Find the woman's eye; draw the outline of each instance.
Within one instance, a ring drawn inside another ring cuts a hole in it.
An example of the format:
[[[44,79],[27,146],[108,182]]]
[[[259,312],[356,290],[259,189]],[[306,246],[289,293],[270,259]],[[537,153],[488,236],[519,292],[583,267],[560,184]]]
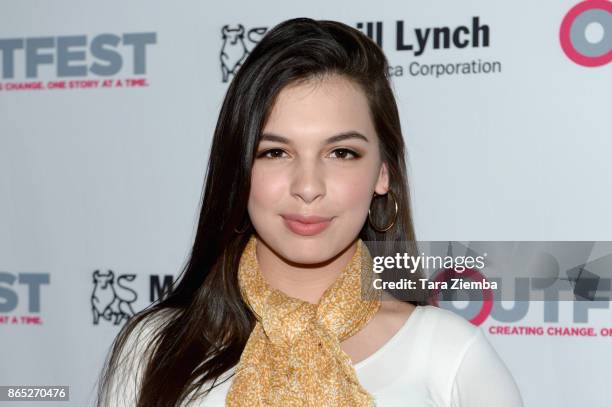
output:
[[[360,157],[360,154],[352,150],[344,148],[340,148],[335,150],[331,153],[341,152],[340,157],[343,160],[350,160],[355,159]],[[347,153],[353,156],[351,157],[353,158],[343,158],[347,156]]]
[[[258,154],[257,158],[270,158],[274,159],[275,158],[280,158],[277,153],[281,153],[280,154],[284,153],[284,151],[280,149],[271,149],[262,152]],[[269,154],[271,153],[276,153],[271,156]]]

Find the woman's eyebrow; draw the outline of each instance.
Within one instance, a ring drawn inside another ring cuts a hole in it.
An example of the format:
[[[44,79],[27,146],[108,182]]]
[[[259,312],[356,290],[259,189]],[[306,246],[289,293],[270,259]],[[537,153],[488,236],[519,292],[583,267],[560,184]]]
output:
[[[356,131],[347,131],[335,135],[325,140],[325,144],[331,144],[336,142],[343,141],[349,139],[359,139],[369,143],[369,141],[366,136]],[[268,141],[277,142],[290,145],[291,141],[287,138],[274,133],[266,132],[261,135],[260,141]]]

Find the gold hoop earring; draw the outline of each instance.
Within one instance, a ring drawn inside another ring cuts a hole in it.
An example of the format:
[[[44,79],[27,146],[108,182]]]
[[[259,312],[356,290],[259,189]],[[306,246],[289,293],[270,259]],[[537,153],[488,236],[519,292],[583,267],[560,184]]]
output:
[[[397,200],[394,194],[391,189],[389,189],[388,194],[390,195],[394,202],[395,209],[395,213],[392,222],[387,226],[383,228],[378,228],[374,223],[372,220],[371,213],[371,206],[368,212],[368,219],[371,226],[377,231],[382,233],[385,232],[391,228],[395,223],[397,218],[398,212],[398,207]],[[374,193],[374,197],[378,196],[376,195],[378,194]]]

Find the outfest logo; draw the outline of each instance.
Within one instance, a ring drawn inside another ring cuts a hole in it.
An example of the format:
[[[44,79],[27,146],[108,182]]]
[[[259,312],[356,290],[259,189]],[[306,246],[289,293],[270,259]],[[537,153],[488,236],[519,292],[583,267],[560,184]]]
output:
[[[560,301],[543,301],[543,321],[549,325],[520,325],[521,321],[527,316],[530,306],[530,301],[514,301],[511,307],[504,307],[500,301],[495,299],[495,290],[488,288],[481,288],[481,301],[468,301],[468,307],[456,308],[452,301],[446,301],[442,307],[450,310],[463,317],[474,325],[478,326],[482,325],[492,317],[493,321],[486,329],[490,335],[519,336],[559,336],[612,338],[612,326],[595,327],[588,324],[590,310],[609,309],[610,301],[572,301],[573,323],[569,324],[560,324],[559,317]],[[459,277],[479,282],[484,282],[488,279],[475,268],[469,268],[459,271],[454,268],[443,268],[431,280],[435,282],[443,282]],[[441,306],[440,301],[442,294],[441,289],[435,288],[430,293],[427,303],[437,306]],[[610,289],[610,280],[605,280],[605,288]]]
[[[612,59],[612,2],[605,0],[586,0],[577,4],[566,13],[560,25],[559,36],[561,47],[567,57],[577,64],[588,67],[596,67],[608,64]]]
[[[52,90],[104,88],[129,88],[150,86],[146,79],[147,70],[147,59],[150,48],[157,44],[157,32],[133,32],[120,34],[105,33],[94,35],[72,35],[17,38],[0,38],[0,92],[26,90]]]
[[[50,284],[50,273],[13,273],[4,271],[0,271],[0,327],[4,325],[43,325],[44,321],[42,315],[42,310],[46,311],[47,291]],[[45,303],[43,307],[43,300]]]
[[[473,324],[479,326],[485,323],[492,317],[494,322],[487,327],[488,333],[492,335],[523,336],[563,336],[586,337],[603,337],[612,338],[612,326],[597,327],[588,325],[590,310],[609,309],[610,301],[583,301],[577,300],[572,302],[573,314],[573,323],[568,325],[560,324],[559,316],[560,302],[552,300],[542,302],[543,306],[543,321],[551,325],[520,325],[520,323],[528,314],[531,301],[513,301],[512,306],[504,306],[496,297],[495,290],[485,287],[480,290],[481,300],[469,301],[467,307],[457,308],[452,301],[445,301],[443,308],[448,309],[460,315]],[[459,271],[453,268],[444,268],[434,275],[431,281],[438,282],[444,282],[460,277],[479,282],[486,282],[487,278],[475,268],[469,268]],[[441,307],[440,298],[443,294],[440,289],[434,288],[431,292],[427,303]],[[611,285],[609,280],[603,280],[603,288],[609,290]],[[581,269],[581,271],[591,275],[588,271]],[[597,299],[605,299],[605,296]]]

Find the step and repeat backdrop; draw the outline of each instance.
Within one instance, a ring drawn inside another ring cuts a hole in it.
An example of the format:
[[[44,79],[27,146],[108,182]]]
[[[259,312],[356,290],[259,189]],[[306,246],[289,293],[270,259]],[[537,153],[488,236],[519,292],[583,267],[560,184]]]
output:
[[[609,126],[612,115],[612,2],[603,0],[493,1],[314,1],[306,2],[110,1],[102,2],[4,0],[0,6],[0,385],[70,385],[70,401],[54,405],[92,406],[99,372],[114,336],[128,319],[159,297],[184,265],[193,241],[211,139],[222,99],[241,62],[274,24],[298,16],[341,21],[365,32],[383,48],[388,58],[406,143],[418,240],[548,240],[553,241],[612,240],[612,133]],[[477,322],[509,367],[521,390],[526,406],[608,406],[612,404],[609,382],[612,359],[612,309],[609,301],[531,301],[518,313],[482,312]],[[440,305],[468,317],[462,303],[449,301]]]

